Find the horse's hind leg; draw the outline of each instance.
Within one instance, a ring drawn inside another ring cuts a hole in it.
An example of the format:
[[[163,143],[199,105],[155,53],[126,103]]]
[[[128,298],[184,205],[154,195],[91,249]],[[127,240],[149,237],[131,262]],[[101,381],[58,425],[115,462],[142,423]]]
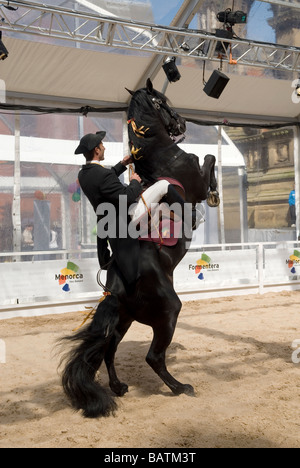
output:
[[[119,343],[120,343],[133,322],[133,319],[127,315],[120,314],[120,318],[119,323],[116,328],[113,336],[106,351],[104,358],[108,373],[109,377],[109,384],[112,391],[118,396],[122,396],[128,392],[128,388],[127,384],[123,383],[118,379],[115,368],[114,362],[115,356]]]
[[[172,310],[160,310],[158,322],[152,326],[154,334],[153,340],[146,359],[147,362],[163,381],[172,391],[174,394],[178,395],[184,393],[191,396],[194,396],[194,390],[192,386],[187,384],[183,384],[176,380],[168,371],[166,365],[166,351],[172,340],[177,322],[177,318],[181,308],[180,300],[177,298],[178,305]]]

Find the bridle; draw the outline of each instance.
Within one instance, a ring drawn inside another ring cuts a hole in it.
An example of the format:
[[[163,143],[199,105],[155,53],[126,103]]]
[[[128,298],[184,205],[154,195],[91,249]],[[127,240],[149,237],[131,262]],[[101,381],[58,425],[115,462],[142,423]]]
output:
[[[181,134],[180,129],[180,117],[178,113],[171,108],[161,99],[157,97],[153,96],[151,98],[152,106],[158,111],[161,119],[164,120],[162,116],[161,115],[160,110],[163,109],[168,113],[171,118],[171,120],[169,124],[164,126],[166,129],[171,137],[175,137]],[[174,123],[175,120],[175,125]]]

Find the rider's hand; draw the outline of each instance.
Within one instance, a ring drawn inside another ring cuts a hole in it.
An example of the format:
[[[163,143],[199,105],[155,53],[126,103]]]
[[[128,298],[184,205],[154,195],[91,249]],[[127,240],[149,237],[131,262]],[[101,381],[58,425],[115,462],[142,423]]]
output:
[[[142,179],[140,177],[137,173],[134,173],[130,178],[130,183],[132,180],[136,180],[140,183],[142,183]]]
[[[125,156],[123,160],[120,162],[125,166],[126,166],[132,163],[133,161],[133,159],[131,155],[127,156]]]

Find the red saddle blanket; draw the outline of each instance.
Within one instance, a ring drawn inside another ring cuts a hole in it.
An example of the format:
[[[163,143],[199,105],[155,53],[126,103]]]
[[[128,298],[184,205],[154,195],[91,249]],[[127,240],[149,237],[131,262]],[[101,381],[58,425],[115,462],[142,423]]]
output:
[[[156,227],[152,228],[150,234],[143,236],[143,235],[138,239],[141,241],[153,242],[161,245],[171,247],[177,244],[182,232],[182,221],[174,221],[170,219],[163,219]]]

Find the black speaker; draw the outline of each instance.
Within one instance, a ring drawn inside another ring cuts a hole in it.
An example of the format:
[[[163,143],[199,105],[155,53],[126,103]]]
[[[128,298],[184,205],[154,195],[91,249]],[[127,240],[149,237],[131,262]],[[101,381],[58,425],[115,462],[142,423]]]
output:
[[[206,84],[204,88],[204,91],[207,95],[216,99],[219,99],[224,89],[228,83],[230,79],[224,74],[222,72],[215,70]]]

